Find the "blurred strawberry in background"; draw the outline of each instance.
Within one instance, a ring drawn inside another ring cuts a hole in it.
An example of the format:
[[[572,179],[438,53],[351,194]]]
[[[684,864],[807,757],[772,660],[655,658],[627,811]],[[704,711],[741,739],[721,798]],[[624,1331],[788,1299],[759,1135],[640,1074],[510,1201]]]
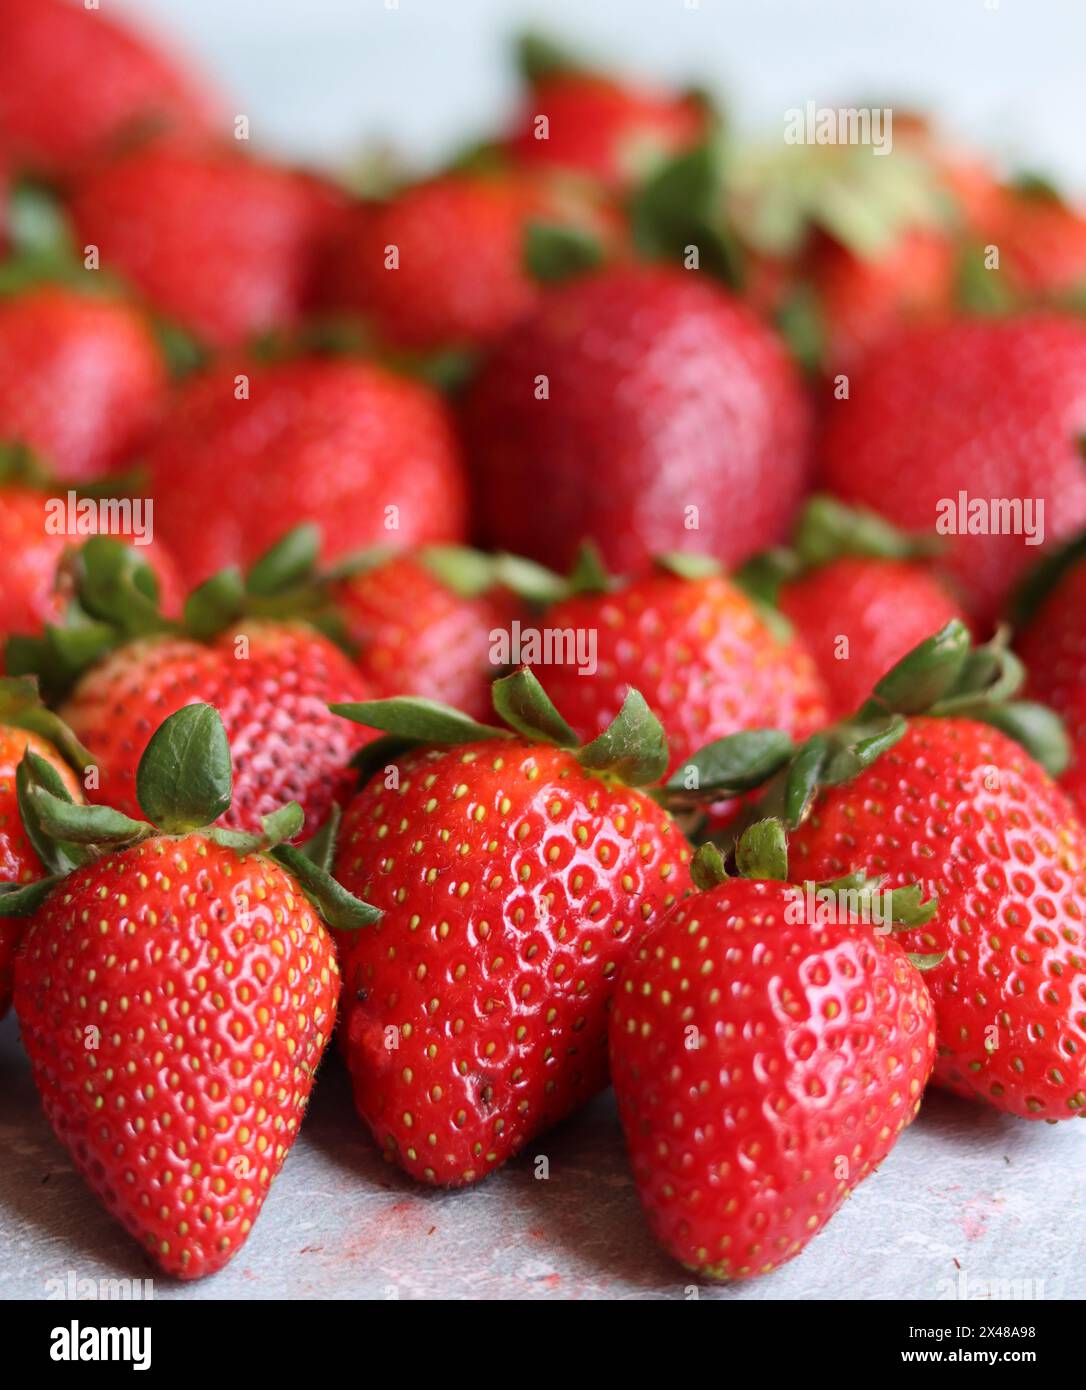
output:
[[[0,0],[0,148],[10,156],[16,167],[47,176],[68,177],[89,161],[107,154],[128,140],[166,129],[206,131],[213,125],[213,102],[201,80],[181,67],[174,55],[153,44],[104,6],[89,7],[66,0]]]

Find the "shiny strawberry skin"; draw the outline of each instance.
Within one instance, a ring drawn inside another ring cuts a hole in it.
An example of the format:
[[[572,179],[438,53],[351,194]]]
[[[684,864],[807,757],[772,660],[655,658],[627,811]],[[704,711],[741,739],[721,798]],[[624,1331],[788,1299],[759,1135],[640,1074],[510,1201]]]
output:
[[[532,221],[579,228],[604,240],[614,239],[615,223],[587,195],[538,178],[504,175],[448,174],[410,187],[383,203],[364,205],[352,212],[333,256],[324,298],[328,308],[360,314],[372,324],[380,341],[390,346],[422,351],[480,347],[490,343],[541,299],[542,287],[530,274],[525,261],[526,231]],[[385,264],[389,246],[397,248],[399,262],[393,270]]]
[[[44,878],[45,871],[24,830],[16,795],[16,771],[24,753],[28,750],[43,758],[55,768],[73,798],[80,802],[83,798],[80,784],[66,762],[46,740],[21,728],[0,724],[0,882],[25,884]],[[0,916],[0,1018],[11,1004],[15,951],[26,924],[24,918]]]
[[[108,152],[116,143],[152,128],[173,127],[193,133],[210,127],[211,103],[203,88],[166,53],[101,7],[90,8],[65,0],[0,0],[0,28],[5,40],[0,52],[0,130],[17,163],[49,175],[70,175],[87,162]]]
[[[583,675],[575,665],[549,665],[536,670],[552,699],[583,740],[595,738],[618,713],[630,687],[638,689],[666,728],[673,770],[707,742],[744,729],[778,727],[804,738],[826,722],[825,691],[808,653],[797,641],[782,640],[769,628],[752,601],[726,578],[716,576],[692,581],[659,572],[618,588],[614,593],[579,595],[556,605],[546,613],[547,628],[596,633],[597,672]]]
[[[841,556],[782,586],[777,604],[795,628],[815,662],[829,696],[830,716],[843,718],[858,709],[879,679],[914,647],[963,613],[945,586],[924,567],[916,563],[857,556]]]
[[[363,361],[301,359],[262,366],[247,361],[216,367],[183,388],[146,455],[158,529],[191,585],[229,564],[249,565],[300,521],[320,524],[325,561],[371,545],[408,545],[463,539],[466,523],[466,490],[458,445],[446,405],[432,389]],[[249,384],[249,400],[236,399],[235,378],[241,373]]]
[[[790,921],[787,885],[735,879],[678,905],[638,944],[621,971],[610,1026],[610,1055],[614,1086],[642,1204],[657,1238],[675,1258],[704,1277],[734,1281],[770,1271],[799,1252],[827,1222],[853,1188],[878,1166],[917,1111],[936,1048],[932,1007],[920,975],[894,942],[852,922],[820,925]]]
[[[238,829],[259,830],[260,817],[295,799],[306,814],[306,834],[315,833],[335,803],[348,797],[354,779],[346,764],[372,734],[331,714],[328,703],[368,699],[367,685],[346,656],[320,635],[302,626],[245,623],[205,645],[185,639],[153,638],[127,645],[107,657],[81,678],[64,708],[64,717],[99,764],[99,786],[88,790],[89,800],[108,804],[130,816],[142,818],[136,798],[136,770],[147,743],[162,721],[184,705],[201,701],[214,705],[222,718],[229,740],[234,772],[234,801],[221,823]]]
[[[1072,746],[1072,761],[1060,781],[1076,806],[1080,817],[1086,817],[1086,564],[1080,562],[1072,567],[1052,591],[1018,642],[1018,651],[1028,669],[1028,695],[1050,706],[1064,719]]]
[[[610,569],[621,574],[644,571],[653,555],[675,550],[697,551],[733,565],[780,539],[790,524],[807,480],[808,418],[807,398],[777,338],[748,308],[696,273],[656,267],[622,267],[574,280],[559,288],[503,338],[469,394],[465,416],[480,528],[492,544],[566,570],[583,538],[595,538]],[[539,377],[547,377],[549,399],[535,399]]]
[[[131,307],[119,301],[47,285],[0,300],[0,440],[30,445],[57,476],[69,482],[93,479],[117,470],[144,444],[165,402],[167,379],[162,357],[147,324]]]
[[[491,661],[492,631],[508,627],[521,605],[506,591],[498,590],[470,598],[456,593],[409,553],[348,578],[337,590],[335,600],[350,639],[358,645],[357,665],[375,699],[411,693],[452,706],[485,723],[491,716],[490,684],[501,668]]]
[[[0,670],[2,670],[2,642],[12,634],[37,634],[46,622],[58,622],[63,618],[65,585],[57,570],[70,546],[78,546],[85,537],[51,534],[45,530],[49,495],[22,486],[0,486],[0,553],[4,558],[4,582],[0,594]],[[152,568],[158,578],[161,604],[167,616],[177,616],[182,605],[182,587],[172,557],[159,542],[152,540],[149,545],[134,547],[138,556]]]
[[[344,813],[336,876],[386,914],[376,926],[338,937],[345,988],[341,1035],[358,1109],[387,1156],[423,1182],[455,1187],[479,1180],[606,1085],[606,1015],[616,970],[640,932],[689,889],[688,848],[674,824],[645,794],[585,772],[569,753],[515,739],[411,753],[397,761],[399,786],[390,790],[379,771]]]
[[[822,880],[856,868],[885,875],[888,888],[918,882],[939,899],[939,914],[931,924],[897,936],[909,950],[947,954],[924,978],[935,1002],[939,1048],[934,1079],[955,1092],[1025,1118],[1059,1120],[1086,1112],[1086,836],[1063,793],[1019,746],[994,729],[967,720],[917,718],[900,741],[851,782],[820,793],[809,820],[790,839],[791,868],[796,875]]]
[[[1045,540],[1069,536],[1086,523],[1086,477],[1077,440],[1086,430],[1086,326],[1069,317],[1031,315],[1001,319],[956,320],[941,326],[910,330],[884,346],[851,381],[849,400],[833,402],[824,439],[824,482],[843,499],[874,509],[905,529],[931,532],[937,525],[940,503],[965,491],[969,498],[1045,499]],[[1015,582],[1037,557],[1023,534],[949,535],[946,564],[976,617],[992,619]]]
[[[695,145],[706,132],[706,115],[695,100],[587,74],[562,73],[535,82],[524,103],[508,143],[510,154],[529,167],[557,168],[579,172],[617,190],[628,187],[668,156]],[[536,138],[536,120],[541,115],[548,117],[547,139]]]
[[[16,1007],[33,1073],[51,1124],[90,1186],[168,1274],[191,1280],[217,1271],[239,1250],[298,1131],[319,1061],[334,1024],[339,981],[332,939],[296,884],[273,860],[224,849],[198,834],[151,839],[80,869],[54,891],[31,920],[16,966]]]
[[[295,325],[316,294],[319,259],[339,218],[338,199],[314,180],[279,166],[246,157],[224,146],[170,140],[147,143],[87,174],[73,193],[72,210],[81,240],[99,246],[102,266],[131,282],[150,305],[215,349],[233,347],[258,334]]]

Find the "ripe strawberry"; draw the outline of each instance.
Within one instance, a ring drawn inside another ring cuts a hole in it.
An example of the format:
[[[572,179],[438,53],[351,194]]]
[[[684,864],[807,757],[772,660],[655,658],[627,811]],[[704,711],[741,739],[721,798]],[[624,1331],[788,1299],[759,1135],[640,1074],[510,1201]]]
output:
[[[310,834],[349,793],[354,780],[347,763],[368,737],[328,713],[329,701],[366,698],[369,689],[347,656],[311,626],[290,617],[289,574],[281,585],[271,576],[284,552],[280,547],[253,573],[261,582],[246,594],[236,573],[220,575],[188,599],[185,625],[169,624],[140,592],[148,577],[137,556],[112,540],[90,541],[80,553],[75,606],[64,626],[48,626],[42,639],[9,642],[6,661],[11,672],[38,674],[55,695],[65,695],[65,715],[98,764],[98,782],[88,789],[88,799],[136,814],[136,769],[158,720],[184,706],[202,700],[215,706],[225,724],[236,771],[236,791],[224,824],[250,830],[285,799],[299,802]],[[95,625],[90,636],[77,641],[89,618]],[[274,616],[283,598],[283,616]]]
[[[47,872],[20,818],[17,793],[17,775],[20,762],[28,750],[46,762],[53,769],[72,800],[82,800],[81,785],[73,769],[83,770],[90,758],[59,719],[44,708],[31,681],[5,679],[0,681],[0,882],[10,885],[9,893],[42,879]],[[5,915],[4,893],[0,892],[0,1018],[11,1004],[15,951],[23,931],[19,917]]]
[[[824,495],[811,500],[801,517],[792,549],[754,558],[742,578],[777,604],[806,644],[828,691],[831,716],[840,719],[858,708],[880,677],[918,644],[964,614],[925,559],[938,552],[927,537],[909,537],[872,514],[849,508]]]
[[[1017,643],[1018,651],[1029,672],[1028,688],[1030,695],[1052,707],[1065,721],[1071,741],[1071,759],[1061,782],[1082,817],[1086,821],[1086,564],[1078,557],[1081,547],[1076,547],[1073,559],[1052,587]]]
[[[4,556],[5,576],[0,595],[0,643],[12,634],[38,634],[45,623],[61,621],[69,588],[63,562],[71,547],[81,538],[49,532],[46,526],[52,501],[67,499],[63,485],[51,491],[4,481],[4,462],[0,458],[0,555]],[[139,553],[156,577],[162,609],[169,616],[177,615],[181,606],[181,587],[174,562],[163,546],[152,539],[148,545],[139,547]]]
[[[618,239],[617,219],[586,191],[555,180],[504,172],[451,172],[398,191],[385,202],[360,205],[351,214],[331,262],[324,299],[327,307],[363,316],[379,341],[388,347],[424,351],[464,349],[487,345],[538,302],[543,291],[527,257],[530,230],[546,225],[584,236],[586,254]],[[390,266],[390,248],[395,249],[396,263]]]
[[[166,372],[160,352],[146,323],[131,307],[115,299],[80,293],[54,285],[42,285],[17,295],[0,298],[0,440],[21,443],[44,455],[61,476],[76,481],[97,478],[122,466],[145,442],[165,400]]]
[[[623,190],[652,172],[665,158],[693,145],[707,132],[708,116],[704,104],[696,97],[620,80],[582,69],[565,54],[559,54],[548,42],[529,37],[521,44],[521,68],[530,85],[505,146],[510,154],[526,166],[568,170],[587,175],[615,190]]]
[[[519,734],[475,724],[451,710],[417,701],[374,702],[341,711],[382,729],[431,745],[412,752],[387,750],[389,767],[372,778],[345,811],[336,875],[353,892],[364,884],[384,916],[374,929],[339,938],[345,987],[341,1034],[357,1107],[389,1159],[422,1181],[451,1187],[478,1181],[599,1090],[606,1082],[606,1015],[616,970],[641,931],[688,890],[688,849],[676,826],[641,786],[658,778],[668,757],[661,730],[635,693],[610,731],[583,749],[526,670],[496,684],[494,705],[510,717]]]
[[[953,622],[886,675],[857,719],[808,742],[771,792],[768,804],[785,807],[795,870],[816,879],[855,871],[883,875],[890,888],[916,882],[939,901],[938,917],[931,925],[905,933],[902,941],[915,951],[946,953],[925,978],[936,1007],[938,1046],[935,1079],[955,1092],[1027,1118],[1063,1119],[1086,1110],[1086,836],[1065,795],[1009,733],[1059,768],[1067,755],[1061,731],[1041,705],[1002,703],[1020,678],[1020,668],[997,646],[970,651],[965,626]]]
[[[358,548],[390,541],[405,546],[462,538],[466,508],[459,450],[445,405],[431,389],[366,362],[341,359],[303,359],[263,365],[247,362],[220,365],[184,386],[146,455],[159,530],[189,583],[198,583],[225,565],[250,562],[299,520],[318,522],[324,535],[324,559],[332,560]]]
[[[875,1170],[917,1112],[935,1055],[932,1004],[919,973],[896,944],[844,909],[825,923],[804,920],[803,889],[787,884],[783,862],[751,865],[744,878],[728,878],[675,906],[630,952],[620,973],[610,1025],[611,1071],[639,1194],[652,1230],[671,1255],[702,1277],[729,1281],[769,1272],[801,1251],[859,1183]]]
[[[456,707],[472,717],[484,720],[491,706],[490,683],[501,668],[491,660],[493,631],[507,628],[522,606],[509,590],[498,586],[488,558],[452,547],[428,547],[416,553],[395,555],[349,576],[335,587],[334,600],[349,639],[358,646],[357,664],[374,698],[413,694]]]
[[[63,0],[0,0],[0,28],[5,40],[0,52],[0,139],[18,163],[48,175],[67,175],[130,136],[155,128],[174,127],[191,132],[206,130],[210,124],[210,102],[199,84],[168,55],[98,6],[93,8]]]
[[[825,690],[810,658],[800,643],[774,629],[749,597],[710,565],[691,578],[683,575],[691,561],[677,557],[678,573],[661,564],[656,573],[609,589],[603,580],[595,592],[580,592],[550,608],[542,620],[548,629],[587,634],[595,646],[595,672],[573,663],[551,664],[536,671],[580,738],[594,738],[616,717],[630,687],[638,689],[663,723],[672,757],[669,771],[673,771],[706,743],[743,730],[773,726],[802,739],[826,722]]]
[[[1046,188],[1007,191],[1001,203],[989,218],[985,233],[985,244],[998,246],[1000,279],[1007,283],[1011,296],[1052,298],[1086,291],[1086,216]]]
[[[281,843],[300,828],[299,807],[287,805],[265,820],[261,834],[241,836],[207,828],[230,802],[230,762],[224,731],[213,710],[197,704],[178,712],[159,729],[139,767],[141,803],[152,824],[71,804],[31,757],[25,761],[24,819],[54,843],[54,877],[20,896],[33,914],[16,965],[15,1003],[34,1077],[52,1127],[91,1187],[168,1275],[192,1280],[217,1271],[241,1248],[296,1135],[332,1025],[340,985],[333,945],[319,914],[341,927],[372,921],[374,914],[343,892],[317,864]]]
[[[958,258],[956,245],[942,230],[911,228],[899,235],[882,254],[865,257],[826,237],[812,253],[809,268],[823,334],[822,367],[829,373],[849,370],[905,324],[948,315],[954,303],[957,280]]]
[[[871,509],[912,531],[925,532],[942,525],[957,525],[948,544],[947,564],[978,620],[995,617],[1011,586],[1030,563],[1033,549],[1026,534],[1011,534],[990,508],[992,498],[1021,505],[1025,498],[1044,505],[1044,540],[1066,537],[1086,523],[1086,478],[1077,439],[1086,431],[1086,328],[1070,317],[1028,315],[1003,319],[963,320],[906,332],[885,347],[851,382],[850,399],[833,403],[824,439],[824,482],[843,499]],[[978,499],[985,505],[985,515],[967,510]],[[968,504],[962,517],[961,493]]]
[[[168,140],[145,143],[88,174],[73,191],[72,212],[82,242],[99,247],[102,268],[125,277],[151,306],[214,348],[230,347],[271,329],[294,326],[314,298],[319,258],[342,213],[339,197],[310,176],[244,156],[228,146]]]
[[[693,272],[656,267],[629,267],[579,278],[559,288],[503,339],[469,393],[466,421],[480,523],[489,542],[565,570],[583,538],[596,540],[609,567],[619,572],[644,571],[652,555],[681,549],[707,553],[733,565],[781,536],[797,506],[807,478],[808,410],[801,386],[779,342],[747,307]]]

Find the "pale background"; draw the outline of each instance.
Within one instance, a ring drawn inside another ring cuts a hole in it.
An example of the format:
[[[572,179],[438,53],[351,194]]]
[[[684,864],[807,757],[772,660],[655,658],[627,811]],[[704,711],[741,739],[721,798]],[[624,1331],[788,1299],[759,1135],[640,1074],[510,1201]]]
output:
[[[425,1190],[383,1165],[352,1111],[342,1063],[332,1054],[323,1068],[310,1115],[246,1247],[220,1276],[192,1287],[155,1282],[158,1298],[684,1298],[689,1278],[656,1247],[641,1220],[610,1096],[601,1099],[476,1190],[449,1194]],[[1081,97],[1086,58],[1086,4],[1081,0],[1002,0],[993,12],[980,0],[914,0],[886,3],[704,0],[692,11],[679,0],[549,0],[548,25],[650,74],[720,83],[751,123],[778,129],[787,107],[861,100],[933,102],[956,129],[1011,159],[1059,172],[1086,189]],[[1086,1297],[1082,1230],[1086,1204],[1086,1126],[1030,1124],[930,1092],[916,1125],[803,1255],[769,1278],[701,1296],[722,1299],[939,1299],[991,1297],[990,1280],[1045,1299]],[[127,9],[165,21],[214,72],[265,144],[295,155],[338,163],[365,139],[393,138],[418,160],[433,159],[500,118],[515,90],[502,45],[529,10],[513,0],[404,0],[391,12],[378,0],[127,0]],[[137,1248],[88,1193],[43,1119],[10,1016],[0,1038],[0,1298],[43,1298],[55,1279],[143,1278],[150,1272]],[[531,1159],[538,1152],[552,1161],[549,1182],[534,1181]]]
[[[507,38],[529,22],[580,41],[643,74],[708,83],[722,90],[743,124],[779,130],[784,111],[812,99],[821,105],[861,101],[931,103],[957,133],[975,138],[1002,158],[1059,174],[1079,191],[1086,190],[1086,153],[1082,100],[1086,79],[1086,4],[1081,0],[698,0],[602,0],[399,0],[399,8],[385,9],[385,0],[100,0],[166,27],[203,60],[253,125],[253,136],[291,154],[338,161],[364,138],[389,137],[419,159],[435,158],[502,119],[516,87],[504,57]]]

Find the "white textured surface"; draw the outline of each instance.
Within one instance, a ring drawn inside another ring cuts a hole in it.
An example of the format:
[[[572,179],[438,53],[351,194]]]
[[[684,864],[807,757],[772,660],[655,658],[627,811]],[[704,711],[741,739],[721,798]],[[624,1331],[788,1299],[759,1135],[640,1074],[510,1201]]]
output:
[[[443,1194],[416,1186],[382,1161],[353,1113],[343,1066],[334,1056],[325,1067],[302,1132],[244,1248],[222,1274],[194,1286],[155,1281],[155,1298],[684,1298],[690,1279],[656,1248],[641,1218],[610,1096],[601,1099],[530,1150],[549,1156],[550,1179],[535,1180],[530,1156],[523,1157],[474,1190]],[[880,1170],[863,1184],[806,1251],[774,1275],[728,1290],[700,1288],[700,1298],[928,1299],[946,1297],[969,1281],[1030,1281],[1034,1296],[1056,1299],[1086,1297],[1086,1124],[1029,1124],[931,1092],[922,1112]],[[153,1273],[136,1244],[100,1208],[55,1141],[40,1109],[10,1018],[0,1030],[0,1300],[44,1298],[53,1279],[145,1279]]]

